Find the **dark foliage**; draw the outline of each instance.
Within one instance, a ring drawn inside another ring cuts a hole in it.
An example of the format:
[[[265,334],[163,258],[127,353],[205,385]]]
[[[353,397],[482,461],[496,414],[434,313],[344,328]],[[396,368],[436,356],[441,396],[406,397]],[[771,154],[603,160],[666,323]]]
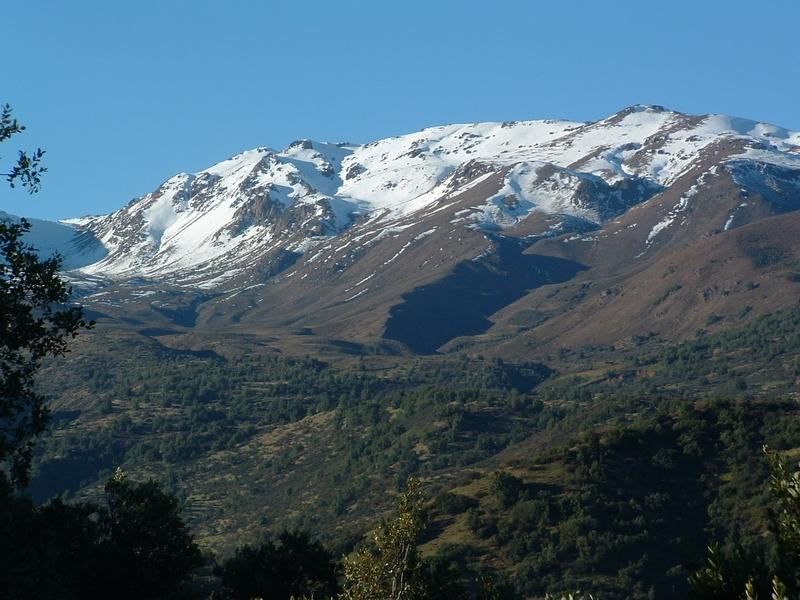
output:
[[[33,390],[34,377],[44,357],[61,355],[67,350],[67,341],[86,325],[80,308],[63,306],[69,299],[69,288],[57,273],[61,262],[58,256],[40,260],[34,249],[23,241],[24,234],[30,230],[30,224],[24,220],[17,222],[0,220],[0,355],[0,476],[6,477],[18,488],[24,487],[28,481],[34,440],[45,430],[48,414],[44,399]],[[20,152],[18,162],[6,176],[12,187],[18,180],[33,193],[39,188],[39,175],[45,170],[39,164],[43,152],[39,150],[32,155]],[[9,105],[0,108],[0,142],[25,129],[13,118]]]
[[[41,176],[47,169],[41,165],[41,161],[45,152],[41,148],[30,153],[23,151],[18,151],[17,161],[5,175],[7,183],[13,188],[18,182],[31,193],[38,191],[41,183]],[[11,105],[5,104],[0,109],[0,144],[12,136],[25,130],[25,126],[20,124],[13,116]]]
[[[310,597],[321,598],[335,595],[338,591],[336,576],[336,567],[332,556],[319,542],[311,540],[307,533],[283,531],[275,540],[268,540],[257,546],[246,545],[237,549],[233,557],[225,561],[216,570],[229,597],[235,600],[248,600],[252,598],[267,598],[277,600],[288,600],[292,597]]]
[[[135,485],[118,475],[107,484],[107,507],[86,503],[67,504],[58,499],[36,508],[28,497],[13,493],[6,482],[0,489],[0,565],[0,597],[10,599],[57,598],[89,600],[114,597],[122,599],[175,598],[185,593],[188,577],[204,561],[179,515],[176,498],[163,492],[153,481]]]
[[[105,537],[101,545],[100,588],[114,591],[114,596],[121,599],[160,598],[174,595],[193,570],[203,564],[203,558],[179,513],[178,501],[173,495],[163,492],[158,484],[152,480],[138,484],[130,482],[120,470],[105,485],[107,508],[103,521]]]

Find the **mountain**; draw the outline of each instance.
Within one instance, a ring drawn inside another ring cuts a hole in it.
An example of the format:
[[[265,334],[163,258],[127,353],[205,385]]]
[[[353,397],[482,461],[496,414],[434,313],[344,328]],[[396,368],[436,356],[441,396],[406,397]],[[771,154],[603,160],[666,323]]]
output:
[[[62,266],[67,270],[77,269],[90,265],[104,258],[107,254],[107,250],[90,232],[84,231],[71,225],[67,222],[61,223],[38,219],[27,219],[31,226],[31,230],[27,235],[25,239],[27,243],[35,247],[42,256],[50,256],[57,252],[62,255]],[[0,210],[0,220],[18,222],[21,218]]]
[[[102,498],[102,484],[120,464],[138,479],[153,477],[180,493],[187,520],[202,545],[224,555],[271,532],[304,528],[346,553],[390,506],[391,491],[416,474],[430,493],[432,521],[423,552],[454,563],[470,583],[486,572],[503,572],[527,598],[579,587],[609,598],[684,598],[691,565],[705,564],[704,549],[720,535],[754,550],[766,541],[764,444],[795,457],[800,447],[797,399],[800,329],[800,135],[769,125],[719,115],[691,116],[653,106],[634,106],[595,123],[544,121],[452,125],[362,145],[299,141],[280,152],[256,148],[195,174],[180,174],[111,215],[73,219],[59,224],[35,223],[29,239],[44,252],[59,250],[67,257],[68,277],[97,327],[76,337],[67,355],[44,363],[38,383],[53,413],[52,430],[37,446],[31,492],[38,501],[64,493],[81,500]]]
[[[513,355],[533,348],[622,343],[641,335],[687,336],[704,327],[721,327],[794,303],[798,252],[792,243],[800,218],[800,133],[753,121],[719,115],[692,116],[654,106],[634,106],[591,124],[550,120],[441,126],[361,145],[299,140],[280,152],[262,148],[247,151],[195,174],[180,173],[113,214],[65,221],[85,243],[105,250],[90,262],[72,246],[63,249],[74,283],[86,291],[82,301],[97,313],[177,334],[244,333],[274,337],[282,344],[321,345],[423,354],[467,348]]]

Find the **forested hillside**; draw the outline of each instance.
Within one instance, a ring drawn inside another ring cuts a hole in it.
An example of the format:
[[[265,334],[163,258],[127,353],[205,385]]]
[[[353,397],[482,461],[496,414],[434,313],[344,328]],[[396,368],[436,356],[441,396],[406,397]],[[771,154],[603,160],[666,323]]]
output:
[[[334,361],[270,354],[220,354],[173,350],[148,337],[96,331],[79,339],[74,353],[45,367],[41,389],[57,396],[54,431],[39,446],[32,492],[41,501],[65,489],[69,498],[96,500],[105,481],[119,464],[141,480],[152,475],[177,494],[200,545],[225,558],[238,546],[290,528],[309,531],[337,554],[347,551],[392,503],[391,489],[400,489],[411,474],[421,478],[433,519],[424,536],[423,554],[454,566],[467,583],[488,572],[504,577],[526,598],[572,588],[596,591],[603,598],[671,598],[688,593],[688,575],[705,561],[707,544],[718,539],[729,554],[742,547],[755,557],[776,554],[767,532],[767,466],[760,453],[763,443],[792,457],[800,452],[799,408],[793,394],[800,353],[796,308],[760,318],[748,326],[674,345],[643,338],[626,351],[598,348],[558,353],[551,368],[539,363],[512,363],[476,356],[397,359],[380,355],[347,357]]]

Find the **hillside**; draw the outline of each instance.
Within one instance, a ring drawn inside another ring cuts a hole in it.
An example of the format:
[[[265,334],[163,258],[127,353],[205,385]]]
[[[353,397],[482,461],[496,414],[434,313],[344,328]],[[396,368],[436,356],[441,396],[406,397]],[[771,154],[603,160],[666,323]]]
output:
[[[141,479],[153,475],[181,496],[188,519],[203,546],[226,556],[237,546],[286,527],[303,527],[343,552],[390,506],[391,494],[411,473],[423,477],[435,519],[424,546],[427,553],[455,561],[466,574],[488,569],[508,575],[517,587],[532,597],[579,583],[610,598],[646,597],[651,587],[665,599],[685,590],[687,571],[701,560],[709,539],[745,534],[756,544],[767,518],[764,496],[765,465],[758,456],[764,441],[779,450],[797,452],[800,442],[794,393],[800,362],[797,308],[754,320],[748,325],[674,346],[644,339],[628,350],[560,353],[558,372],[536,362],[513,363],[476,357],[415,359],[375,356],[330,362],[263,352],[231,353],[177,351],[127,331],[98,331],[82,336],[67,361],[53,361],[42,374],[43,389],[54,398],[55,431],[41,444],[32,492],[41,500],[66,489],[69,498],[96,498],[104,478],[119,464]],[[521,480],[507,497],[497,495],[495,478],[504,471]],[[749,523],[746,532],[732,530],[735,522]]]

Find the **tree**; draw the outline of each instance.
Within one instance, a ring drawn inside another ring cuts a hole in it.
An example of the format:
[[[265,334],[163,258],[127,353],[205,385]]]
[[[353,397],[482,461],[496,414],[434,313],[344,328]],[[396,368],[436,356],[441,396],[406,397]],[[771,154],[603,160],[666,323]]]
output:
[[[0,477],[7,478],[16,488],[24,488],[28,483],[33,445],[37,436],[45,430],[49,414],[43,398],[34,391],[34,378],[44,357],[63,355],[66,351],[68,342],[79,330],[92,326],[85,321],[80,307],[66,307],[71,290],[59,275],[61,260],[58,255],[45,259],[39,257],[34,248],[24,242],[23,237],[30,229],[30,223],[23,219],[19,221],[0,220],[0,373]],[[39,190],[41,174],[47,170],[40,165],[44,151],[38,149],[30,154],[20,151],[15,165],[4,175],[12,188],[19,183],[32,194]],[[12,109],[6,104],[0,110],[0,143],[25,129],[12,116]]]
[[[465,600],[470,597],[479,600],[517,600],[518,595],[509,583],[496,578],[490,573],[483,573],[475,582],[473,593],[469,594],[462,583],[461,574],[452,561],[443,556],[421,557],[418,545],[419,540],[428,522],[424,496],[419,479],[410,478],[405,489],[398,498],[394,516],[381,522],[371,536],[371,543],[363,546],[344,559],[344,589],[338,600]]]
[[[765,452],[771,467],[770,486],[770,492],[775,501],[773,509],[773,531],[777,540],[779,551],[783,562],[782,567],[788,573],[792,573],[796,578],[800,570],[800,469],[793,470],[788,462],[780,457],[777,453],[765,447]],[[795,578],[794,584],[800,588],[800,582]]]
[[[177,498],[164,492],[153,480],[141,484],[131,483],[120,469],[105,485],[107,508],[87,503],[66,504],[58,500],[37,508],[28,496],[17,492],[28,483],[34,441],[46,428],[49,414],[43,398],[34,391],[34,378],[44,358],[65,354],[69,340],[93,323],[85,322],[81,307],[67,306],[71,290],[59,275],[60,256],[43,259],[22,238],[31,228],[27,221],[0,220],[0,598],[60,597],[89,599],[110,597],[127,599],[175,597],[193,570],[203,563],[203,558],[180,515]],[[12,188],[19,183],[32,194],[40,188],[42,149],[30,154],[20,151],[16,164],[4,175]],[[0,107],[0,143],[23,130],[7,105]]]
[[[765,566],[767,559],[748,557],[740,550],[724,557],[716,544],[709,546],[706,566],[691,574],[692,597],[704,600],[741,597],[750,600],[769,597],[773,600],[786,600],[800,593],[800,469],[793,470],[785,459],[765,446],[764,451],[771,470],[769,488],[773,500],[772,513],[772,530],[778,549],[778,561],[769,570]]]
[[[163,492],[155,482],[133,483],[119,469],[106,485],[107,506],[81,502],[67,504],[58,499],[38,508],[25,494],[13,494],[7,482],[0,480],[0,598],[58,598],[66,600],[165,598],[183,597],[190,574],[203,563],[203,559],[179,514],[177,501],[173,495]]]
[[[95,576],[98,571],[99,542],[102,536],[98,507],[85,503],[66,504],[57,499],[45,506],[36,507],[28,496],[14,493],[7,481],[0,480],[0,569],[0,598],[59,598],[65,600],[84,600],[92,598]]]
[[[101,545],[103,567],[99,587],[103,597],[130,599],[171,597],[189,577],[192,571],[204,563],[202,555],[180,514],[178,502],[174,495],[163,492],[153,479],[142,483],[131,482],[120,468],[105,485],[107,512],[103,518],[104,539]]]
[[[491,490],[500,503],[503,508],[508,508],[515,504],[519,499],[520,495],[524,489],[523,481],[517,477],[505,471],[499,471],[493,474],[491,485]]]
[[[411,600],[424,598],[424,580],[420,564],[417,542],[427,523],[427,515],[423,506],[424,499],[419,479],[410,478],[405,491],[398,498],[395,517],[382,522],[373,534],[371,547],[362,547],[353,554],[345,558],[344,567],[345,584],[341,600]]]
[[[9,185],[14,188],[16,183],[20,183],[31,193],[38,191],[41,183],[41,176],[47,169],[40,164],[45,153],[41,148],[29,154],[24,151],[18,151],[17,161],[10,171],[4,174]],[[20,124],[13,116],[11,105],[5,104],[0,109],[0,144],[14,135],[25,130],[25,126]]]
[[[248,600],[252,598],[267,598],[277,600],[304,597],[321,598],[334,596],[338,591],[336,576],[336,566],[331,555],[319,542],[311,540],[308,533],[283,531],[275,540],[268,540],[257,546],[246,545],[237,549],[234,556],[224,562],[216,572],[221,578],[223,585],[235,600]]]

